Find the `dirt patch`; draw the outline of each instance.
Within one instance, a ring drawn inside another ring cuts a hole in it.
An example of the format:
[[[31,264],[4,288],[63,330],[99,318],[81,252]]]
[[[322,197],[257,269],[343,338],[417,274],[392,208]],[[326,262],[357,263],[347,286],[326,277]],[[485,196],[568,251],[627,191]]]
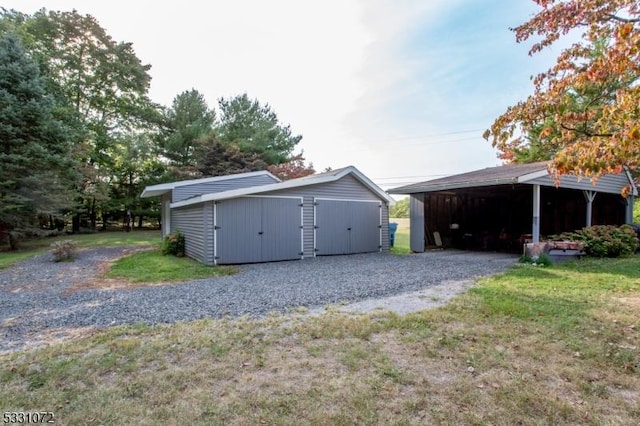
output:
[[[622,297],[614,298],[614,303],[618,303],[625,306],[634,309],[632,310],[640,311],[640,295],[632,295],[634,296]]]
[[[367,313],[379,310],[385,311],[391,311],[402,315],[423,310],[436,308],[445,304],[454,297],[458,296],[474,285],[474,281],[470,280],[464,280],[462,281],[449,281],[414,292],[393,296],[375,299],[371,299],[340,306],[339,310],[346,312],[357,313]]]
[[[138,252],[153,250],[153,246],[126,247],[105,260],[96,260],[92,258],[95,249],[85,249],[77,252],[75,261],[63,262],[54,262],[45,255],[19,265],[12,275],[6,275],[7,283],[2,286],[1,291],[15,294],[19,293],[58,290],[69,292],[86,289],[111,289],[129,287],[129,283],[116,280],[101,278],[111,267],[114,262],[122,258]],[[40,272],[37,276],[26,278],[34,269]]]
[[[6,350],[0,350],[0,355],[10,353],[16,350],[26,351],[56,345],[70,340],[74,340],[91,337],[100,331],[97,327],[71,327],[67,328],[60,328],[47,330],[36,333],[31,333],[25,337],[24,342],[15,342],[15,347],[8,343]],[[11,320],[7,320],[2,326],[11,325]]]
[[[142,283],[133,284],[125,280],[118,279],[106,278],[104,276],[110,269],[114,262],[122,258],[141,252],[153,250],[154,246],[142,246],[140,247],[134,247],[123,250],[120,255],[106,261],[101,262],[94,266],[93,270],[90,274],[86,274],[82,276],[75,275],[72,280],[71,285],[64,290],[67,293],[84,290],[92,289],[111,290],[144,286],[150,284]]]

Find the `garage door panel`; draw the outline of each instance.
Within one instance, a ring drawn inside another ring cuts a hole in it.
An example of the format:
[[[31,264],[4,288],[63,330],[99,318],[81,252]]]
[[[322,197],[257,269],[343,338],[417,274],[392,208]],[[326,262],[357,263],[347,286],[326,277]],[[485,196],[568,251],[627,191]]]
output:
[[[260,236],[261,228],[261,212],[260,199],[240,198],[217,203],[216,207],[217,219],[217,230],[216,240],[218,263],[244,263],[259,262],[261,258]]]
[[[353,202],[350,207],[351,228],[350,235],[350,253],[365,253],[378,251],[380,246],[380,205],[376,203],[364,202]]]
[[[302,247],[301,232],[301,200],[297,199],[275,198],[262,198],[262,261],[273,261],[299,259],[301,256]]]
[[[343,200],[329,200],[317,199],[316,204],[316,255],[335,255],[359,253],[374,252],[379,250],[380,240],[380,203]]]
[[[318,200],[316,206],[316,254],[321,255],[349,254],[349,233],[348,229],[350,225],[349,207],[347,203],[343,201],[327,200]]]
[[[302,245],[301,234],[301,200],[288,198],[262,197],[245,197],[216,203],[216,249],[217,263],[224,264],[237,264],[299,259]]]

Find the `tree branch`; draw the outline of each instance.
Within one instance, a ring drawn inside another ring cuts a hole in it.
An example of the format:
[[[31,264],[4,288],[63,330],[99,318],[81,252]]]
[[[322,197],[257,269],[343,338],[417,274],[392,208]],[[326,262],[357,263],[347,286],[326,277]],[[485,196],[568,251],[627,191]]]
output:
[[[613,137],[614,135],[615,134],[609,133],[592,133],[586,130],[570,127],[564,124],[560,124],[561,127],[566,130],[571,131],[582,134],[588,137]]]
[[[610,20],[614,20],[619,22],[628,23],[636,23],[640,22],[640,18],[625,18],[612,14],[608,14],[604,16]]]

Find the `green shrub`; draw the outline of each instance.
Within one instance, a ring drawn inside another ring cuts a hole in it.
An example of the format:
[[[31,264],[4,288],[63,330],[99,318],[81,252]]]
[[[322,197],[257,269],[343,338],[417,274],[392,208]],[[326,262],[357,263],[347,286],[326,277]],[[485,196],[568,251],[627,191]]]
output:
[[[597,257],[615,257],[631,255],[639,248],[640,243],[633,228],[628,225],[623,225],[619,227],[608,225],[596,225],[598,226],[586,227],[575,233],[576,239],[584,243],[586,255]]]
[[[583,241],[581,237],[580,231],[575,231],[577,232],[565,232],[558,234],[551,235],[547,237],[547,240],[552,241]]]
[[[389,212],[390,217],[395,218],[409,218],[409,205],[410,201],[408,197],[398,201],[390,207]]]
[[[55,262],[68,261],[73,260],[76,253],[76,242],[71,240],[60,240],[62,241],[57,241],[51,244],[51,252],[53,256]]]
[[[176,256],[181,257],[185,255],[185,237],[181,232],[177,231],[178,232],[168,234],[164,238],[162,248],[162,255],[172,255]]]

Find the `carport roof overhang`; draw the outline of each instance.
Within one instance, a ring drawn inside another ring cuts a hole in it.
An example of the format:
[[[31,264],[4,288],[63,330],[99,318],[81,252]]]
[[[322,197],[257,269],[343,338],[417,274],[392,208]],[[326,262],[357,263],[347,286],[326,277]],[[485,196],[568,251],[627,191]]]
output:
[[[618,175],[604,175],[595,185],[588,179],[578,177],[570,175],[562,177],[558,186],[547,170],[547,162],[540,163],[509,165],[494,167],[451,176],[439,179],[404,186],[388,190],[392,194],[411,194],[446,191],[451,190],[521,184],[548,186],[557,186],[561,188],[611,193],[620,193],[623,187],[629,185],[632,189],[631,194],[637,196],[638,192],[630,173],[626,169]]]

